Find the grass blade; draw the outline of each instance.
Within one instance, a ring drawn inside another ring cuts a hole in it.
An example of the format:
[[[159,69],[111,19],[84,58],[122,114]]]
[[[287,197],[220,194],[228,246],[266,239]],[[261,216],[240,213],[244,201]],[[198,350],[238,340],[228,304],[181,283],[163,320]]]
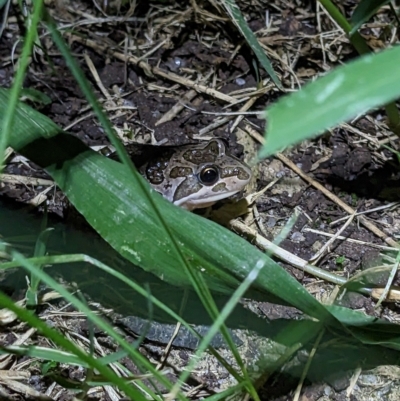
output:
[[[230,16],[234,24],[236,25],[250,47],[253,51],[257,58],[260,63],[269,75],[277,87],[281,90],[284,90],[276,74],[270,61],[266,55],[264,51],[258,42],[256,37],[248,25],[241,12],[234,0],[223,0],[222,4],[225,8]]]

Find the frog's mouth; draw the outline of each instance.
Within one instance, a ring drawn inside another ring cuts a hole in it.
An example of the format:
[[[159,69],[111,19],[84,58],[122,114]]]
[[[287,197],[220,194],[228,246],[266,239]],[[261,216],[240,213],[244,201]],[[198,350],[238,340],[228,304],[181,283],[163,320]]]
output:
[[[195,198],[190,196],[174,201],[174,205],[180,206],[188,210],[192,210],[200,208],[205,208],[211,206],[220,200],[225,199],[241,191],[239,190],[235,190],[216,193],[213,195],[209,196],[209,193],[207,197],[201,198],[199,195]]]

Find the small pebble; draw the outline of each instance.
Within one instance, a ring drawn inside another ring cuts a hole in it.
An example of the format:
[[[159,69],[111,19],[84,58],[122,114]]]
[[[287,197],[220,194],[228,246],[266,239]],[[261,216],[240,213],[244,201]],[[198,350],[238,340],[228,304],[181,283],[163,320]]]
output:
[[[303,233],[298,232],[294,232],[291,236],[290,239],[295,242],[301,242],[305,240],[305,237],[301,234]]]
[[[332,393],[332,388],[328,386],[325,386],[324,390],[324,394],[327,396],[330,396]]]
[[[183,60],[177,57],[175,57],[174,60],[174,62],[177,67],[181,67],[183,63]]]
[[[246,84],[246,81],[242,78],[237,78],[235,81],[235,82],[238,86],[242,86]]]

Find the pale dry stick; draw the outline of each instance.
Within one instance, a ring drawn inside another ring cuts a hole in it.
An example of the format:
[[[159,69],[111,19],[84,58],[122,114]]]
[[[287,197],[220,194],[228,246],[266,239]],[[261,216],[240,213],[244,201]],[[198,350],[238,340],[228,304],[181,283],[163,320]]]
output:
[[[187,391],[184,395],[187,399],[195,399],[193,398],[200,399],[206,399],[208,394],[204,394],[203,398],[200,394],[200,390],[205,387],[206,387],[205,383],[200,383],[200,384],[194,387]],[[217,392],[216,390],[215,392]]]
[[[281,178],[282,177],[279,177],[275,179],[267,184],[264,188],[259,191],[255,193],[252,193],[246,196],[245,199],[247,203],[247,205],[251,205],[252,204],[262,195],[269,189],[277,183]]]
[[[374,146],[379,147],[379,141],[375,138],[371,136],[364,133],[355,127],[347,123],[344,123],[340,124],[340,127],[343,127],[344,129],[356,134],[357,135],[365,139],[369,142],[371,142]],[[396,137],[397,139],[399,138],[397,137]]]
[[[319,1],[318,4],[321,8],[322,11],[325,15],[337,29],[337,31],[345,33],[344,31],[338,23],[325,8]]]
[[[195,14],[200,14],[203,18],[213,22],[218,20],[224,22],[230,20],[226,17],[222,17],[218,15],[214,14],[211,13],[201,7],[198,6],[196,1],[192,0],[190,0],[190,3],[193,9]],[[217,10],[219,10],[218,7]]]
[[[296,81],[299,90],[301,87],[301,85],[296,75],[289,64],[277,53],[271,49],[266,45],[260,41],[259,40],[260,45],[265,51],[267,53],[272,57],[273,56],[280,62],[283,70],[288,72]],[[287,93],[285,92],[290,92],[290,89],[286,88],[283,88],[282,92]]]
[[[15,370],[13,366],[12,370],[0,370],[0,376],[2,379],[21,380],[26,380],[30,379],[31,375],[31,373],[27,371]]]
[[[254,205],[252,209],[252,212],[254,216],[254,219],[256,223],[258,228],[265,237],[266,237],[269,235],[264,227],[262,219],[259,213],[256,205]]]
[[[271,82],[268,86],[267,84],[271,81],[270,78],[268,78],[264,80],[262,84],[263,86],[259,88],[248,88],[238,91],[233,91],[227,94],[237,99],[236,102],[240,102],[245,99],[246,100],[248,99],[246,98],[262,95],[264,94],[271,89],[276,88],[276,86],[272,83]],[[229,103],[227,106],[223,106],[225,107],[223,108],[230,107]],[[243,98],[239,97],[242,96]]]
[[[167,112],[155,123],[155,127],[163,123],[170,121],[178,115],[185,107],[185,103],[190,102],[195,98],[198,94],[195,90],[191,89],[183,96],[182,100],[177,103]]]
[[[0,324],[3,326],[7,325],[11,323],[16,320],[16,314],[8,309],[4,308],[5,309],[0,309]],[[25,306],[25,299],[18,301],[14,304],[21,307]],[[0,355],[0,362],[5,357],[7,357],[7,355]]]
[[[161,47],[166,43],[169,42],[169,38],[165,39],[148,51],[138,58],[137,62],[139,63],[141,61],[147,58]]]
[[[246,87],[248,88],[244,88],[232,91],[228,93],[231,96],[237,98],[244,95],[248,96],[251,93],[253,93],[257,91],[257,88],[255,87]],[[228,105],[224,107],[230,107],[230,105]]]
[[[349,206],[339,198],[327,189],[321,184],[316,181],[310,177],[285,156],[281,153],[276,153],[274,156],[284,163],[304,180],[310,184],[315,188],[323,193],[327,198],[331,200],[339,206],[349,214],[354,214],[355,210]],[[358,219],[362,225],[368,229],[378,237],[391,246],[399,250],[400,245],[385,233],[368,220],[368,219],[361,215]],[[248,125],[246,125],[246,130],[251,136],[257,140],[262,144],[266,143],[265,142],[264,138],[256,131]]]
[[[257,96],[252,96],[245,104],[240,110],[241,111],[246,111],[257,101],[259,97]],[[236,119],[230,128],[230,132],[234,132],[236,128],[244,118],[243,114],[242,116],[237,117]],[[263,83],[263,88],[267,88],[267,84],[270,79],[266,79]],[[272,88],[275,84],[270,84],[268,90]],[[265,93],[266,92],[261,92],[260,95]],[[253,100],[253,102],[250,101]],[[264,114],[264,112],[261,113]]]
[[[115,388],[110,385],[104,385],[103,388],[104,391],[108,397],[104,397],[104,398],[108,398],[112,401],[118,401],[122,399],[122,394],[118,392],[117,391]],[[89,390],[87,394],[88,398],[92,398],[89,396],[93,396],[93,394],[92,393],[91,395]]]
[[[28,204],[36,207],[38,206],[47,200],[47,198],[46,194],[51,190],[52,190],[53,186],[50,186],[44,190],[37,195],[33,198],[26,202]]]
[[[144,61],[138,61],[138,57],[132,56],[127,56],[121,52],[112,51],[108,45],[100,45],[96,42],[90,39],[85,39],[75,35],[67,34],[72,40],[87,46],[100,53],[106,52],[117,59],[137,66],[142,68],[146,75],[151,76],[155,75],[188,87],[192,88],[198,92],[203,93],[223,101],[232,103],[236,103],[237,99],[201,84],[199,84],[192,80],[180,76],[176,74],[165,71],[157,67],[153,67]]]
[[[291,62],[290,67],[293,72],[294,75],[294,69],[298,62],[301,55],[301,48],[302,46],[300,42],[297,48],[297,49],[297,50]],[[299,83],[299,79],[297,78],[298,85],[300,85]],[[301,86],[298,87],[301,88]]]
[[[330,151],[329,150],[327,155],[322,157],[319,159],[314,163],[312,165],[310,169],[310,171],[314,171],[315,170],[323,163],[324,163],[330,159],[331,159],[332,155],[333,152]]]
[[[209,115],[222,116],[222,115],[227,116],[246,116],[250,115],[261,116],[264,114],[264,111],[253,111],[245,112],[247,111],[228,112],[216,112],[202,111],[201,114]]]
[[[88,112],[90,113],[86,114],[79,118],[74,121],[62,129],[65,131],[67,131],[69,130],[77,124],[89,118],[94,116],[94,113],[92,112]]]
[[[55,184],[54,181],[45,179],[30,177],[18,175],[7,174],[3,174],[0,176],[0,180],[3,182],[18,184],[37,186],[50,186]]]
[[[57,384],[56,381],[53,381],[51,385],[47,387],[47,388],[44,394],[47,396],[51,396],[51,394],[53,394],[54,389]],[[55,395],[55,399],[58,399],[58,397],[61,393],[62,391],[61,389],[59,393]],[[32,363],[32,361],[29,362]]]
[[[225,124],[230,121],[233,117],[227,118],[229,117],[224,117],[226,118],[216,119],[215,119],[213,123],[212,123],[200,130],[199,129],[198,137],[201,137],[205,135],[219,127]]]
[[[384,293],[384,298],[386,302],[399,302],[400,300],[400,291],[395,289],[390,289],[387,293],[386,288],[372,288],[370,294],[371,298],[376,299],[381,299]]]
[[[378,121],[372,118],[372,117],[368,115],[364,117],[375,129],[376,136],[378,139],[378,144],[381,145],[381,138],[385,138],[388,139],[393,133],[393,131],[389,128],[387,124],[386,124],[382,121]],[[393,140],[399,138],[396,136],[392,136]]]
[[[386,300],[391,290],[391,287],[395,278],[397,272],[399,267],[400,261],[400,255],[399,253],[396,259],[396,262],[394,263],[389,276],[387,280],[387,282],[383,291],[378,301],[375,306],[375,309],[379,307],[384,300]]]
[[[95,116],[93,112],[90,112],[75,120],[71,123],[65,127],[63,127],[63,131],[68,131],[77,124],[87,119]],[[121,106],[104,107],[105,112],[106,111],[110,111],[121,110],[121,109],[126,110],[136,110],[138,109],[134,106],[126,106],[121,105]],[[114,116],[107,117],[111,120],[116,119],[114,118],[119,118],[128,113],[119,113],[118,115]]]
[[[153,91],[168,92],[173,93],[178,89],[180,85],[178,84],[168,87],[156,84],[149,82],[146,84],[148,89]]]
[[[6,387],[10,389],[14,392],[16,392],[22,395],[22,399],[37,399],[43,401],[55,401],[52,397],[47,396],[31,387],[28,385],[13,380],[1,379],[0,381],[0,385]],[[10,399],[8,397],[1,399]]]
[[[160,361],[156,366],[156,370],[159,370],[163,368],[166,361],[170,353],[172,346],[173,341],[174,341],[178,334],[181,327],[181,322],[177,322],[173,333],[161,356]]]
[[[112,97],[109,93],[105,88],[101,80],[93,63],[87,53],[84,53],[84,58],[87,65],[97,85],[105,98],[109,101],[113,101]]]
[[[358,212],[354,215],[357,216],[362,215],[391,208],[395,206],[399,206],[400,204],[400,202],[393,202],[386,205],[384,205],[371,209],[366,210],[361,212]],[[343,217],[329,223],[329,226],[332,226],[336,224],[341,221],[345,220],[348,217]]]
[[[347,279],[336,275],[319,268],[311,265],[306,261],[296,256],[274,244],[265,238],[258,234],[256,230],[249,227],[245,224],[237,220],[234,220],[229,223],[233,229],[243,234],[251,239],[252,243],[259,247],[259,248],[272,254],[285,262],[290,264],[295,267],[314,276],[335,284],[342,285],[346,283]]]
[[[349,386],[348,387],[346,391],[346,396],[349,398],[351,395],[357,382],[360,375],[362,371],[361,367],[357,367],[354,372],[350,380]]]
[[[163,123],[171,120],[175,117],[182,111],[185,106],[185,102],[189,102],[192,100],[196,97],[198,93],[195,90],[191,89],[185,94],[181,100],[177,103],[166,113],[155,123],[155,127]],[[210,71],[201,81],[205,82],[210,78],[214,71]]]
[[[37,331],[35,328],[30,328],[16,339],[11,345],[18,347],[26,343]],[[12,312],[8,310],[0,310],[1,318],[1,324],[7,324],[11,323],[17,319],[16,315]],[[9,354],[4,354],[0,356],[0,369],[5,369],[3,368],[9,367],[11,359],[13,359],[13,356]],[[25,300],[18,302],[18,306],[25,306]],[[7,314],[7,319],[4,319],[3,312]]]
[[[239,43],[232,52],[230,57],[227,63],[227,64],[229,67],[231,63],[234,59],[241,48],[242,47],[242,43]]]
[[[322,34],[323,30],[321,26],[321,13],[320,4],[318,1],[316,4],[317,8],[316,13],[317,20],[317,24],[318,32]],[[326,53],[323,40],[323,36],[324,35],[320,34],[316,36],[320,37],[319,38],[321,49],[323,57],[323,66],[326,66]]]
[[[212,131],[218,127],[228,122],[235,117],[232,114],[231,116],[223,118],[215,122],[204,128],[199,131],[199,136],[202,136]],[[250,107],[252,107],[257,100],[258,98],[254,96],[255,97],[251,97],[239,110],[239,113],[247,111]],[[236,127],[239,124],[235,124]],[[239,118],[236,120],[239,120],[240,116]],[[240,123],[241,119],[239,122]]]
[[[380,147],[381,146],[391,142],[396,141],[398,140],[398,136],[396,135],[392,135],[394,136],[390,136],[384,139],[378,141]]]
[[[338,236],[337,239],[343,240],[350,243],[353,243],[366,246],[373,248],[382,250],[387,251],[398,251],[398,248],[395,248],[391,247],[367,242],[341,236]],[[320,235],[328,237],[333,237],[336,235],[309,228],[303,228],[304,233],[305,232],[311,232]]]
[[[309,263],[315,265],[329,248],[333,242],[337,240],[340,235],[351,223],[354,220],[355,214],[354,212],[352,215],[348,216],[348,218],[346,222],[333,236],[333,237],[328,240],[321,248],[316,254],[309,259]]]
[[[73,23],[65,24],[61,24],[57,26],[59,31],[67,30],[71,30],[71,28],[76,28],[80,26],[91,25],[99,25],[107,23],[113,23],[136,22],[143,22],[147,20],[144,18],[140,18],[134,17],[130,18],[122,17],[110,17],[106,18],[87,18]],[[40,40],[46,36],[50,35],[50,31],[47,31],[40,36]],[[86,16],[79,13],[75,13],[84,17]],[[72,10],[75,11],[77,10]]]
[[[136,106],[128,105],[123,105],[119,106],[107,106],[103,108],[107,111],[111,111],[128,110],[137,110],[137,108]],[[116,116],[119,117],[120,117],[120,115]]]

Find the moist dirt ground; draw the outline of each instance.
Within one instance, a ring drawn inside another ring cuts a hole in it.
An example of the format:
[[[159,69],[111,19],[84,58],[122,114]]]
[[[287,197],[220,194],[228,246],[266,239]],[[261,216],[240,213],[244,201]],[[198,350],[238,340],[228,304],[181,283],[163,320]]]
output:
[[[286,92],[295,91],[308,82],[357,56],[346,36],[318,3],[306,1],[238,1],[239,7],[269,58],[285,90],[278,90],[256,59],[220,3],[212,1],[174,2],[140,1],[122,5],[112,2],[107,4],[78,0],[73,2],[48,1],[47,9],[60,26],[60,31],[94,89],[122,141],[127,145],[136,142],[164,146],[188,144],[212,137],[221,137],[227,140],[233,153],[249,162],[256,153],[267,122],[255,114],[227,115],[227,112],[262,111]],[[256,198],[244,223],[259,236],[273,240],[293,215],[298,216],[295,225],[280,246],[288,252],[337,277],[349,278],[366,268],[380,264],[382,252],[393,246],[400,235],[400,178],[399,163],[394,154],[383,145],[395,150],[399,148],[398,139],[388,127],[384,110],[377,110],[335,128],[314,140],[302,143],[254,167],[254,179],[246,195],[267,189]],[[45,99],[30,95],[26,100],[64,129],[97,150],[109,142],[51,37],[41,28],[37,47],[30,63],[24,86],[46,95]],[[10,151],[0,191],[3,196],[34,205],[41,211],[45,202],[51,212],[65,219],[71,206],[46,173],[14,152]],[[333,382],[311,383],[305,382],[301,394],[302,400],[346,400],[398,399],[399,372],[390,368],[361,374],[355,383],[349,383],[354,371]],[[23,32],[22,16],[17,6],[12,4],[0,42],[0,86],[10,87],[17,67]],[[383,9],[360,31],[371,48],[377,50],[398,42],[398,34],[391,24],[393,19],[389,7]],[[26,399],[32,390],[31,398],[39,397],[33,390],[59,400],[71,399],[72,392],[56,387],[61,392],[56,396],[53,382],[32,367],[31,377],[22,390],[2,384],[4,394],[15,399]],[[284,257],[280,264],[321,301],[328,302],[335,292],[336,285],[300,268]],[[397,302],[384,303],[376,308],[376,298],[362,295],[342,298],[342,305],[393,321],[400,320]],[[283,385],[279,379],[266,382],[262,394],[265,400],[291,400],[298,381],[289,380]],[[194,375],[186,390],[202,384],[201,393],[193,393],[193,398],[218,391],[219,376]],[[267,316],[290,316],[293,311],[269,304],[257,304],[254,308]],[[24,325],[3,327],[3,343],[10,344],[27,329]],[[54,324],[75,327],[83,324],[84,317],[67,315],[62,319],[60,314]],[[348,1],[338,4],[348,18],[356,3]],[[84,372],[69,367],[64,373],[69,378],[80,379]],[[179,348],[176,352],[181,367],[190,357]],[[89,395],[89,399],[110,399],[100,390]],[[14,367],[24,363],[24,358],[9,359]],[[339,231],[340,237],[332,239]],[[240,228],[234,227],[240,236]]]

